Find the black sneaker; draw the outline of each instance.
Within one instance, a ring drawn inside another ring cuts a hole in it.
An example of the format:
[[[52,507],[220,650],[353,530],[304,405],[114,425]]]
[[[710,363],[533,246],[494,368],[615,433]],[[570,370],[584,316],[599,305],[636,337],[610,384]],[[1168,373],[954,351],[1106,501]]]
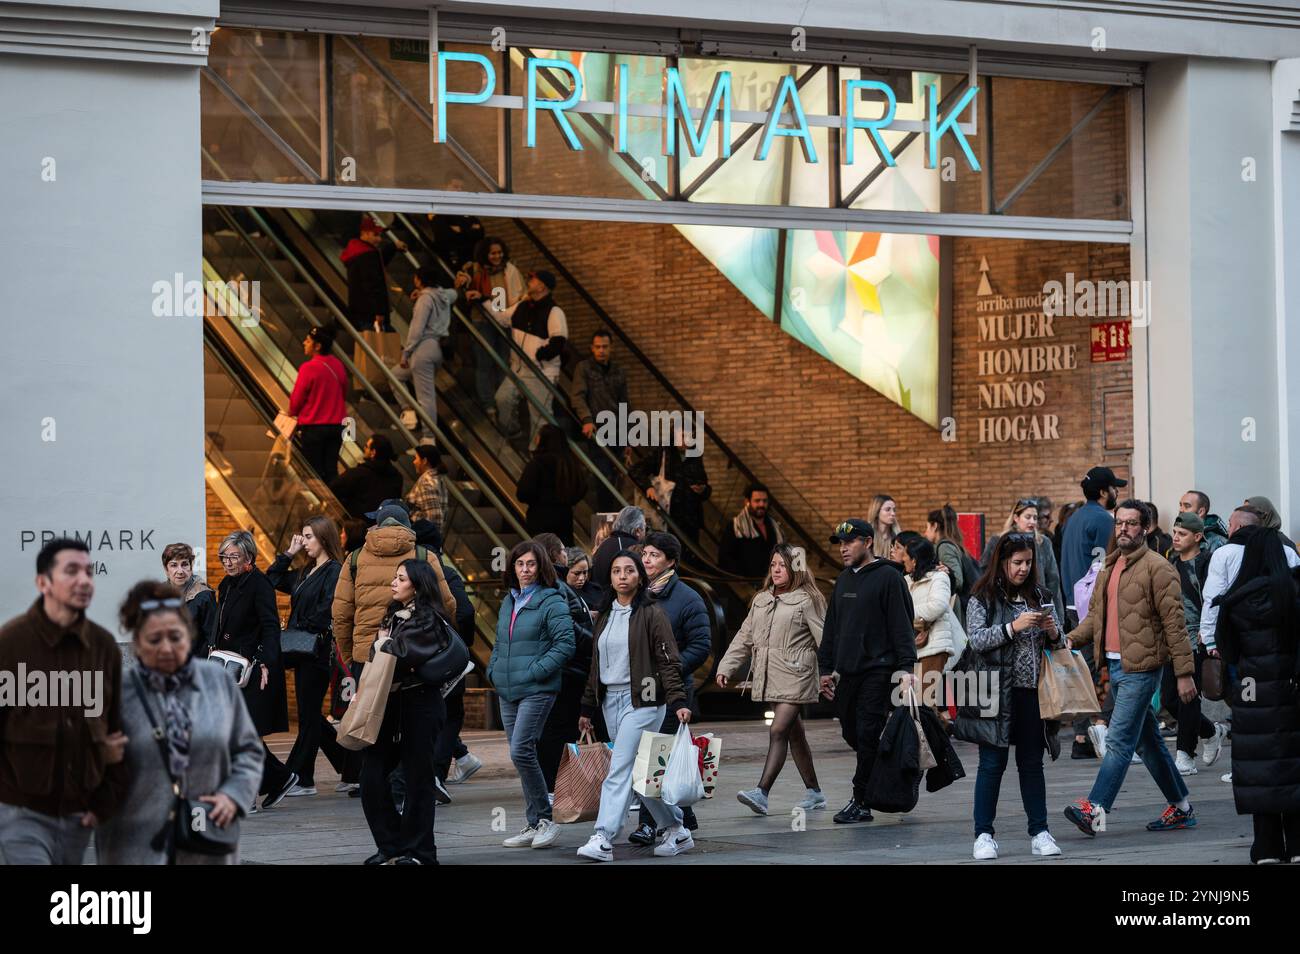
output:
[[[365,865],[382,865],[387,864],[390,859],[381,853],[377,852],[366,859],[363,863]]]
[[[279,790],[269,793],[263,801],[261,808],[265,810],[273,807],[285,798],[290,790],[298,783],[298,773],[290,772],[285,782]]]
[[[691,808],[682,808],[683,818],[683,825],[686,830],[693,832],[698,830],[699,824],[696,816]]]
[[[445,805],[451,803],[452,798],[445,786],[442,779],[435,776],[434,781],[435,800],[439,804]]]
[[[1073,743],[1071,751],[1071,759],[1079,760],[1084,759],[1095,759],[1097,755],[1089,739],[1082,742],[1076,739]]]
[[[359,784],[357,787],[353,788],[348,791],[348,797],[353,798],[361,798],[361,792]]]
[[[840,824],[852,824],[874,821],[870,808],[859,804],[854,797],[846,804],[844,808],[833,817],[833,822]]]
[[[424,863],[412,856],[401,856],[387,863],[393,865],[420,865]]]
[[[651,846],[655,843],[657,835],[656,829],[652,825],[646,824],[642,824],[634,831],[629,836],[627,841],[631,844],[646,847]]]

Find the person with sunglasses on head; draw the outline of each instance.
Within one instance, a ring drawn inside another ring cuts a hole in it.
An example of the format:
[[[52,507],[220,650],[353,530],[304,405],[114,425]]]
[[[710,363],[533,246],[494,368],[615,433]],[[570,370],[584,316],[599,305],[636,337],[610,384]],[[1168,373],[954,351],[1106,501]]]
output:
[[[578,729],[583,736],[594,732],[593,718],[599,708],[603,713],[614,750],[601,789],[599,812],[592,837],[576,853],[581,857],[603,862],[614,860],[613,843],[625,824],[633,792],[633,771],[642,733],[662,728],[666,715],[683,724],[691,720],[676,642],[668,621],[661,608],[648,599],[649,578],[640,558],[623,550],[610,561],[611,588],[596,625],[590,668]],[[693,836],[683,823],[682,810],[655,797],[643,797],[641,802],[664,832],[652,853],[657,857],[672,857],[694,848]]]
[[[130,778],[122,812],[103,827],[96,838],[97,860],[100,865],[170,865],[239,864],[238,844],[229,854],[212,855],[195,852],[177,844],[171,814],[178,810],[176,784],[180,796],[208,813],[204,823],[225,829],[253,808],[262,775],[263,746],[238,687],[222,668],[193,654],[194,626],[179,591],[165,583],[144,580],[131,588],[119,612],[122,629],[131,635],[132,656],[123,664],[122,717],[128,740],[124,761]]]
[[[1048,829],[1046,791],[1042,760],[1045,750],[1055,759],[1059,754],[1058,723],[1041,719],[1038,698],[1038,680],[1046,646],[1061,645],[1061,621],[1048,595],[1037,583],[1035,568],[1037,549],[1032,534],[1003,533],[973,589],[967,613],[968,650],[957,668],[977,675],[978,698],[959,700],[954,733],[957,738],[978,744],[980,756],[975,788],[973,857],[978,861],[998,858],[994,822],[1001,783],[1012,745],[1016,750],[1016,764],[1033,856],[1059,856],[1060,850]]]
[[[844,739],[857,755],[852,798],[833,819],[838,825],[874,821],[865,794],[881,736],[893,707],[891,698],[894,682],[905,692],[914,685],[913,669],[917,660],[913,629],[914,609],[901,567],[887,560],[878,559],[873,551],[873,526],[862,519],[849,519],[837,525],[829,541],[838,544],[845,568],[836,581],[829,601],[818,658],[820,695],[834,703]]]
[[[1002,533],[1018,532],[1033,537],[1035,551],[1036,585],[1049,595],[1059,620],[1065,621],[1065,602],[1062,594],[1060,573],[1050,537],[1040,532],[1038,524],[1041,510],[1041,501],[1035,497],[1027,497],[1017,500],[1003,526]],[[986,570],[1001,535],[993,535],[987,542],[980,566]]]
[[[1151,703],[1160,685],[1162,668],[1172,658],[1179,700],[1188,704],[1197,696],[1192,650],[1186,627],[1178,572],[1167,560],[1147,548],[1145,538],[1153,523],[1150,512],[1143,502],[1131,499],[1120,502],[1115,509],[1115,549],[1108,554],[1091,595],[1086,616],[1066,639],[1072,647],[1097,644],[1097,655],[1107,661],[1114,704],[1106,736],[1104,759],[1090,793],[1065,809],[1065,816],[1091,838],[1101,829],[1126,776],[1132,755],[1137,752],[1169,804],[1160,817],[1147,825],[1147,831],[1165,831],[1193,827],[1197,824],[1185,784],[1161,736]]]

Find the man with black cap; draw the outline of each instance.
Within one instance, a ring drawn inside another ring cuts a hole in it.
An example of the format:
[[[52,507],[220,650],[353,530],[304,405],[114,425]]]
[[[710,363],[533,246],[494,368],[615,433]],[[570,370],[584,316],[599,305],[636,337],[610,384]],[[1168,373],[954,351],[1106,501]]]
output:
[[[504,327],[510,327],[514,342],[527,356],[527,362],[512,348],[510,366],[519,386],[509,375],[503,380],[495,395],[500,426],[507,435],[518,436],[517,404],[522,398],[521,387],[534,397],[541,406],[549,410],[551,406],[551,395],[542,377],[554,384],[558,381],[568,332],[566,315],[554,302],[552,295],[556,284],[554,274],[541,269],[528,275],[526,296],[512,306],[498,310],[491,301],[484,302],[488,313]],[[529,400],[531,426],[528,439],[530,446],[545,420],[539,407]]]
[[[326,483],[338,477],[338,457],[342,444],[342,426],[346,413],[347,372],[340,360],[331,353],[335,337],[333,327],[312,327],[303,342],[303,350],[308,359],[299,369],[290,399],[289,415],[297,419],[294,434],[305,458]]]
[[[857,752],[857,765],[853,780],[853,797],[832,821],[843,825],[874,820],[864,796],[875,759],[880,736],[892,709],[892,683],[897,680],[904,691],[913,684],[912,671],[917,659],[913,626],[914,608],[902,570],[897,564],[873,556],[873,526],[863,519],[849,519],[839,524],[829,539],[838,544],[845,569],[836,581],[827,610],[818,657],[821,695],[834,702],[844,739]]]
[[[1113,512],[1118,499],[1116,488],[1127,487],[1127,481],[1117,478],[1110,468],[1098,466],[1090,469],[1080,484],[1087,502],[1071,516],[1065,528],[1061,557],[1061,582],[1067,604],[1073,604],[1074,585],[1085,575],[1096,558],[1105,552],[1114,530]]]
[[[390,331],[388,285],[385,267],[397,250],[405,250],[406,244],[394,237],[390,246],[381,247],[382,238],[387,228],[367,213],[361,217],[359,237],[350,239],[340,256],[346,267],[348,294],[347,316],[353,327],[360,331],[373,330]]]

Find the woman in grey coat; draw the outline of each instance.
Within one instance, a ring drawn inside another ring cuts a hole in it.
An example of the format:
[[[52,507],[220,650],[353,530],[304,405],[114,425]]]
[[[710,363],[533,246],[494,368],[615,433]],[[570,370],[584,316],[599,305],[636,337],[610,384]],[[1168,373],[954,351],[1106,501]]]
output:
[[[1033,536],[1035,552],[1036,582],[1050,597],[1058,619],[1064,620],[1064,597],[1059,568],[1050,538],[1038,531],[1039,509],[1039,497],[1020,498],[1015,504],[1004,525],[1002,533],[988,539],[980,564],[981,570],[987,570],[991,559],[1001,535],[1011,533],[1029,534]]]
[[[171,851],[170,839],[156,839],[160,832],[170,831],[169,817],[175,806],[171,778],[182,778],[182,796],[213,805],[210,820],[222,828],[249,812],[256,796],[262,772],[262,743],[234,679],[216,664],[192,657],[193,626],[178,591],[168,584],[144,580],[131,589],[119,613],[123,628],[132,634],[133,658],[124,661],[122,680],[122,726],[129,740],[125,755],[130,781],[122,812],[96,831],[96,848],[100,865],[238,864],[238,850],[222,857]],[[166,731],[167,766],[149,715]]]

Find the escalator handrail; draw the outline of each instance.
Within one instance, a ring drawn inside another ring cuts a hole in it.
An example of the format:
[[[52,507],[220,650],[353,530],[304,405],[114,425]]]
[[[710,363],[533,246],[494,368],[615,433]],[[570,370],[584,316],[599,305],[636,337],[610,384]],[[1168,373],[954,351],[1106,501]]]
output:
[[[264,231],[292,263],[296,273],[305,279],[317,294],[339,318],[338,325],[348,331],[378,367],[383,367],[391,385],[400,386],[378,356],[345,319],[329,297],[319,287],[298,261],[258,215],[256,219]],[[315,316],[228,211],[222,208],[222,214],[244,243],[271,274],[306,320],[316,327],[320,326]],[[528,535],[496,496],[440,430],[435,430],[439,440],[467,476],[476,483],[492,505],[524,538]],[[362,383],[372,398],[414,448],[419,443],[401,423],[399,419],[366,376],[361,375],[347,352],[335,342],[334,352],[351,374]],[[447,481],[449,491],[488,535],[493,545],[508,551],[501,540],[463,496],[455,481]],[[415,403],[403,387],[400,396]]]

